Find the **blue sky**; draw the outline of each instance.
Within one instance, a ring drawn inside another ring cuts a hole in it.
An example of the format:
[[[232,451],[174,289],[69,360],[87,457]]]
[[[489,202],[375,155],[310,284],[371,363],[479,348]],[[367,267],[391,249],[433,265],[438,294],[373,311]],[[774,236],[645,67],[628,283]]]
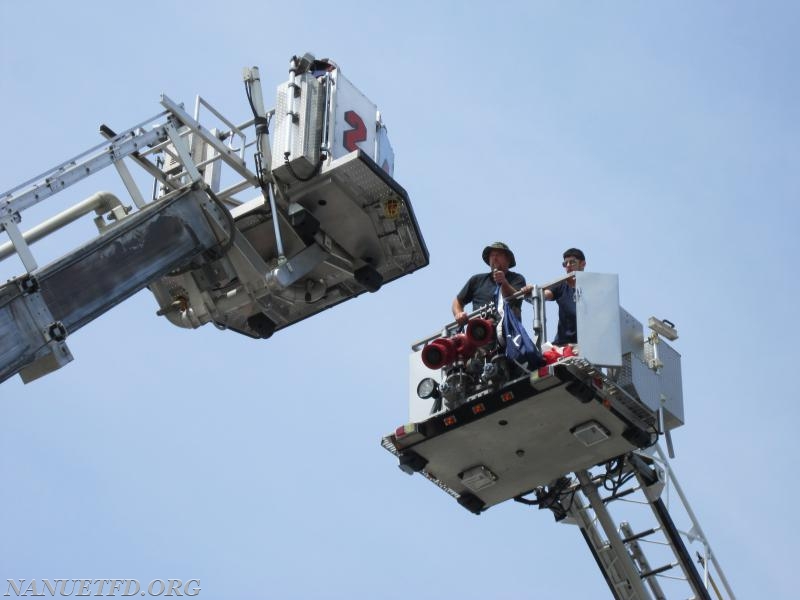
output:
[[[800,70],[797,37],[800,9],[792,2],[352,2],[232,2],[0,3],[0,95],[5,143],[0,146],[0,190],[5,190],[99,142],[99,123],[121,130],[159,112],[160,92],[192,106],[197,93],[238,122],[248,118],[240,68],[259,64],[269,105],[294,53],[331,57],[383,113],[396,156],[395,177],[408,191],[432,257],[430,267],[259,342],[208,327],[186,332],[157,317],[154,298],[144,291],[68,339],[75,362],[25,387],[17,377],[0,386],[0,579],[78,578],[201,579],[202,597],[231,599],[350,598],[604,598],[610,596],[578,531],[552,522],[551,516],[510,502],[475,518],[420,477],[407,478],[378,442],[406,419],[408,346],[450,320],[449,303],[468,276],[481,270],[480,250],[495,239],[509,243],[527,280],[542,283],[559,276],[562,250],[575,245],[586,251],[589,270],[619,274],[621,304],[641,321],[654,314],[678,324],[687,425],[674,433],[677,474],[739,598],[794,597],[797,425],[800,415],[792,377],[798,361],[797,279],[791,268],[798,249]],[[53,203],[53,212],[100,189],[123,190],[112,173]],[[67,249],[65,240],[33,247],[41,263]],[[0,264],[4,279],[22,271],[9,259]]]

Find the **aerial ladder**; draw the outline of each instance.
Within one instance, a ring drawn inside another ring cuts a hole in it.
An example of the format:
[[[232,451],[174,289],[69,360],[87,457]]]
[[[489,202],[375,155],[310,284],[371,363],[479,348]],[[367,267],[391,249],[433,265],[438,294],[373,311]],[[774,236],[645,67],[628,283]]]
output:
[[[257,339],[268,339],[274,332],[366,292],[377,292],[383,285],[427,265],[429,256],[406,191],[394,180],[394,153],[378,108],[349,81],[334,62],[307,54],[290,59],[288,80],[278,85],[276,108],[266,111],[258,67],[243,69],[244,94],[249,118],[237,124],[198,95],[193,113],[164,94],[160,97],[161,113],[119,132],[104,124],[99,129],[105,141],[0,195],[0,260],[16,255],[26,271],[0,286],[0,382],[18,373],[25,384],[72,361],[68,337],[136,292],[148,287],[158,304],[157,314],[179,327],[196,328],[208,323]],[[100,191],[24,231],[21,225],[25,213],[111,166],[119,176],[122,192]],[[98,234],[41,267],[30,245],[92,213]]]
[[[509,500],[551,511],[557,522],[578,527],[615,600],[732,599],[736,598],[668,460],[673,453],[671,431],[684,423],[680,356],[668,343],[678,338],[675,325],[651,316],[646,327],[619,305],[618,278],[613,274],[577,272],[542,286],[535,286],[528,300],[533,304],[533,340],[539,352],[524,363],[506,350],[515,340],[504,330],[502,312],[492,303],[472,312],[464,329],[456,322],[413,344],[410,358],[409,421],[381,439],[383,447],[397,457],[401,471],[420,474],[476,515],[498,504]],[[569,278],[575,285],[578,343],[561,348],[546,344],[544,289]],[[666,441],[666,454],[659,439]]]
[[[672,597],[705,599],[734,597],[729,584],[692,509],[677,480],[661,447],[656,444],[652,454],[632,453],[619,458],[607,471],[593,474],[587,470],[576,471],[574,478],[555,495],[552,490],[543,494],[541,508],[550,508],[558,518],[577,524],[615,599],[649,599],[661,600]],[[628,520],[615,519],[610,508],[611,503],[628,503],[620,512],[630,515],[638,511],[639,528],[635,529]],[[675,522],[673,515],[680,512],[691,527],[682,530]],[[678,498],[672,498],[669,507],[664,498],[667,485]],[[697,544],[699,548],[692,557],[687,542]]]

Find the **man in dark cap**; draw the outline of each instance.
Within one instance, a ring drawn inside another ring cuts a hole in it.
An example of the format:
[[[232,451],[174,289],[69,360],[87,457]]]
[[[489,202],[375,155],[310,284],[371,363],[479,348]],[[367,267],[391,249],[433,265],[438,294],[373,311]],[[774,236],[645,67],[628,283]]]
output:
[[[559,319],[557,333],[552,343],[556,345],[577,344],[577,325],[575,291],[575,278],[571,277],[544,290],[545,300],[555,300],[559,307]],[[567,274],[577,271],[583,271],[586,264],[585,255],[580,249],[570,248],[564,252],[562,265],[565,269]]]
[[[497,300],[498,285],[500,293],[503,298],[513,294],[526,285],[525,278],[521,274],[508,270],[516,265],[514,254],[506,244],[501,242],[496,242],[484,248],[482,254],[483,261],[491,268],[491,272],[477,274],[471,277],[457,295],[452,304],[452,312],[455,319],[459,324],[464,325],[468,320],[465,305],[471,302],[473,311],[489,303]],[[521,314],[521,300],[514,300],[511,305],[519,318]]]

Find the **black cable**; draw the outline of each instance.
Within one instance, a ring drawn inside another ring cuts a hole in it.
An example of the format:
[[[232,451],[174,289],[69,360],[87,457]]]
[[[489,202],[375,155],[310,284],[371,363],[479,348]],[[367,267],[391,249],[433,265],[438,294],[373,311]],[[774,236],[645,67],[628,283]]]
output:
[[[244,85],[247,99],[254,117],[254,121],[256,136],[256,149],[260,148],[261,136],[267,134],[270,122],[269,118],[260,116],[258,114],[252,98],[252,93],[248,81],[244,81]],[[262,155],[260,151],[255,151],[254,157],[256,168],[256,172],[260,186],[263,192],[267,193],[267,187],[268,183],[264,180],[263,173],[263,168]]]
[[[254,116],[254,121],[256,128],[257,141],[260,135],[268,132],[269,119],[265,117],[261,117],[257,114],[256,109],[252,100],[252,95],[247,80],[245,84],[246,95]],[[307,177],[300,177],[294,170],[287,157],[285,160],[285,165],[292,177],[301,182],[308,182],[319,174],[323,161],[320,159],[313,172]],[[259,165],[261,159],[257,159],[257,171],[263,190],[264,184],[262,178],[262,172]],[[260,154],[256,153],[257,158]]]
[[[651,437],[652,441],[644,448],[648,448],[654,446],[658,441],[660,433],[654,423],[651,427],[651,431],[648,433],[651,433]]]
[[[635,475],[632,473],[625,475],[623,469],[624,457],[619,457],[607,462],[605,466],[607,471],[603,477],[603,488],[611,493],[611,496],[616,496],[622,486],[626,484]]]
[[[551,486],[545,486],[536,488],[514,497],[514,501],[530,506],[537,506],[541,509],[550,509],[558,522],[566,517],[574,499],[575,490],[564,491],[571,484],[570,479],[566,477],[561,477]],[[536,500],[530,499],[523,497],[530,493],[534,493]],[[564,498],[569,498],[567,506],[564,505]]]
[[[531,506],[539,505],[539,499],[534,500],[530,499],[524,497],[525,494],[531,493],[530,491],[523,494],[514,497],[513,500],[520,503]]]
[[[252,99],[252,95],[249,84],[248,80],[244,80],[245,91],[247,99],[253,113],[254,117],[257,117],[256,110]]]
[[[619,468],[619,465],[615,465],[615,462],[619,460],[615,458],[605,463],[605,473],[603,477],[603,487],[608,491],[613,492],[615,485],[614,486],[613,472]]]
[[[259,152],[254,153],[254,159],[256,171],[258,179],[259,185],[263,193],[268,193],[267,187],[268,183],[263,176],[263,157],[260,151]],[[256,139],[260,141],[260,136]],[[257,144],[261,143],[257,140]]]
[[[253,102],[251,89],[247,81],[244,81],[247,99],[254,117],[254,123],[256,127],[256,134],[267,133],[270,122],[270,118],[266,116],[262,117],[257,114],[256,108]]]
[[[319,160],[314,170],[308,177],[304,178],[299,176],[293,169],[287,157],[284,163],[288,170],[291,175],[297,180],[303,182],[309,181],[319,174],[322,164],[322,159]]]

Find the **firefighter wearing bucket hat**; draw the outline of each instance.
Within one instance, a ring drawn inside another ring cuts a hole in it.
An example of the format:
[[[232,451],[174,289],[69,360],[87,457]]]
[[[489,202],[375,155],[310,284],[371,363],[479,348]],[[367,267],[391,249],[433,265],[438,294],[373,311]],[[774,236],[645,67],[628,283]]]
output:
[[[468,320],[465,306],[471,302],[473,311],[491,302],[495,302],[498,286],[503,297],[510,296],[526,285],[525,279],[521,274],[508,270],[516,265],[514,254],[504,242],[495,242],[482,249],[482,260],[490,267],[491,271],[477,274],[472,276],[457,295],[452,304],[452,312],[455,319],[459,324],[464,325]],[[521,300],[517,300],[510,303],[517,315],[521,316]]]

